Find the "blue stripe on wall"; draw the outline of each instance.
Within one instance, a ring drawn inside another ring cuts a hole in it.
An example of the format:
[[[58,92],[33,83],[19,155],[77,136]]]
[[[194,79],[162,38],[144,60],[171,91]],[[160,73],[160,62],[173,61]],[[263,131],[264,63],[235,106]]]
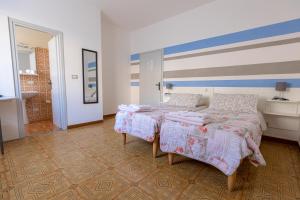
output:
[[[141,60],[140,59],[140,55],[138,54],[135,54],[131,55],[131,56],[130,60],[133,61]]]
[[[277,82],[287,82],[289,88],[300,88],[300,79],[254,79],[250,80],[207,80],[187,81],[169,81],[163,82],[165,86],[166,82],[171,83],[172,83],[174,87],[258,87],[271,88],[275,88],[276,81]],[[139,82],[131,82],[131,86],[139,86]]]
[[[172,83],[174,87],[260,87],[271,88],[275,88],[276,81],[277,82],[286,82],[288,83],[288,87],[293,88],[300,88],[300,79],[254,79],[250,80],[216,80],[186,81],[168,81],[168,83]]]
[[[260,27],[246,30],[229,34],[227,34],[210,38],[200,40],[182,44],[177,45],[164,48],[164,55],[174,54],[177,53],[189,51],[206,48],[213,47],[247,41],[259,39],[276,36],[300,32],[300,19],[296,19],[288,21],[274,24]],[[131,61],[139,60],[139,54],[135,54],[131,56]]]

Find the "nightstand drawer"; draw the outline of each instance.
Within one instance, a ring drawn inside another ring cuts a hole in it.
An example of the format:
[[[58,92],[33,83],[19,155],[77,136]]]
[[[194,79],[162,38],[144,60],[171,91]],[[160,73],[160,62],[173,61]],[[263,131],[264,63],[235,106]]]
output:
[[[283,129],[288,130],[295,131],[299,130],[300,126],[299,118],[289,118],[282,116],[270,116],[266,115],[265,117],[268,127],[272,128]]]
[[[299,107],[298,109],[299,104],[295,103],[275,102],[268,102],[265,107],[265,113],[281,114],[288,115],[286,116],[292,115],[296,116],[299,115]]]

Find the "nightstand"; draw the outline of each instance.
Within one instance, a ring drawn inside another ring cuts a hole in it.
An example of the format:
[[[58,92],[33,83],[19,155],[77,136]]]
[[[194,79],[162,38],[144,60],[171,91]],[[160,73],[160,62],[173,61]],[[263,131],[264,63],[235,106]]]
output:
[[[272,137],[280,138],[290,140],[296,141],[300,144],[300,101],[288,101],[270,100],[266,100],[264,106],[264,111],[263,111],[268,126],[268,130],[264,132],[264,136],[265,135]]]

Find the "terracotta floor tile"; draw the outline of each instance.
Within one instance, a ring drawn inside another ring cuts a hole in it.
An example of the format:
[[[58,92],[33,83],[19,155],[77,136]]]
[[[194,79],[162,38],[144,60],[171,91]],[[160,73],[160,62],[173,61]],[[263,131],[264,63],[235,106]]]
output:
[[[36,179],[34,179],[30,181],[15,185],[13,189],[10,192],[10,199],[14,200],[15,199],[19,200],[28,199],[28,200],[45,199],[56,195],[66,190],[70,187],[70,184],[62,174],[61,172],[56,172],[54,173],[46,176],[42,176]]]
[[[78,189],[79,193],[88,199],[97,199],[102,200],[111,199],[117,196],[122,192],[129,188],[130,185],[128,181],[127,181],[118,174],[115,172],[111,170],[108,171],[89,180],[79,185]]]
[[[155,199],[162,199],[160,200],[169,199],[177,199],[182,192],[183,192],[185,188],[188,184],[188,181],[180,177],[175,175],[169,171],[165,169],[163,169],[145,178],[139,183],[139,187],[140,187],[149,194],[151,194],[154,198]]]
[[[136,187],[131,187],[130,189],[126,191],[119,195],[116,199],[119,200],[153,200],[153,198],[149,195],[142,191],[140,188]]]
[[[152,163],[142,158],[138,157],[127,161],[122,162],[117,166],[116,167],[116,171],[123,175],[124,176],[128,179],[134,182],[137,182],[141,180],[145,177],[157,171],[157,168],[155,163]]]
[[[53,125],[53,122],[49,120],[44,120],[46,121],[40,121],[34,122],[27,124],[26,123],[24,127],[25,129],[25,134],[26,136],[30,136],[38,134],[46,134],[53,131],[53,130],[57,130],[56,129],[55,125]]]

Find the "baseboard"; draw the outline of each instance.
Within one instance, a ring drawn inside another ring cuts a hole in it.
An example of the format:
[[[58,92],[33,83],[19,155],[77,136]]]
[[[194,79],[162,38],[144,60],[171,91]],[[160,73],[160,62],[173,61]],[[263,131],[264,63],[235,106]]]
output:
[[[105,119],[109,119],[114,118],[116,114],[115,113],[113,114],[108,114],[103,116],[104,121]]]
[[[67,128],[70,129],[76,128],[84,126],[91,125],[99,123],[102,123],[104,121],[102,120],[98,120],[96,121],[88,122],[84,123],[76,124],[68,126]]]

